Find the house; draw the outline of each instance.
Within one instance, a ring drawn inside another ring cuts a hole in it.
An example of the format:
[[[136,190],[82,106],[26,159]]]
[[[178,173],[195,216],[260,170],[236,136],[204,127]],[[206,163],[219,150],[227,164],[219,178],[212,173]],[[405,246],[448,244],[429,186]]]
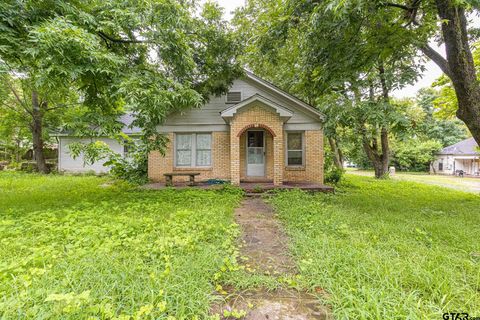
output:
[[[228,93],[218,97],[212,97],[203,107],[172,114],[167,118],[164,124],[158,127],[158,131],[167,135],[169,140],[164,157],[157,151],[149,153],[148,162],[148,177],[155,182],[165,182],[165,173],[199,173],[198,180],[223,179],[238,185],[241,181],[250,182],[270,182],[277,186],[285,182],[298,182],[323,183],[323,134],[322,127],[323,115],[313,107],[247,71],[242,78],[234,81]],[[92,165],[84,165],[82,156],[74,159],[70,156],[67,145],[74,141],[90,141],[65,135],[59,137],[59,160],[58,167],[60,171],[87,171],[104,172],[109,170],[103,166],[104,161],[97,162]],[[107,138],[100,138],[105,142],[117,153],[124,155],[126,151],[122,145],[115,140]],[[139,128],[128,128],[132,121],[132,116],[127,116],[122,120],[125,124],[124,132],[131,135],[141,133]],[[176,181],[185,181],[189,177],[175,176]]]
[[[242,181],[249,182],[272,182],[277,186],[285,182],[302,182],[323,183],[323,138],[322,123],[323,115],[313,107],[249,72],[243,78],[235,80],[227,94],[219,97],[212,97],[210,101],[201,108],[189,110],[183,113],[172,114],[158,130],[168,135],[170,141],[164,157],[158,152],[151,152],[148,158],[148,176],[152,181],[161,182],[165,181],[164,173],[189,172],[199,172],[199,180],[218,179],[226,179],[237,185]]]
[[[480,175],[480,152],[477,150],[478,146],[474,138],[470,138],[444,148],[437,154],[436,159],[433,164],[433,171],[439,174],[454,174],[461,170],[468,175]]]
[[[74,142],[88,143],[91,142],[91,138],[80,138],[68,133],[58,133],[53,135],[57,137],[58,141],[58,163],[57,167],[59,172],[86,172],[105,173],[109,171],[108,167],[104,166],[106,159],[97,161],[92,164],[85,164],[83,156],[81,154],[77,157],[73,158],[69,150],[68,145]],[[118,141],[114,139],[106,137],[99,137],[94,140],[105,142],[111,150],[123,156],[128,156],[128,146],[125,146]],[[122,132],[133,137],[141,133],[141,128],[130,126],[135,118],[130,114],[126,114],[119,119],[124,125]]]

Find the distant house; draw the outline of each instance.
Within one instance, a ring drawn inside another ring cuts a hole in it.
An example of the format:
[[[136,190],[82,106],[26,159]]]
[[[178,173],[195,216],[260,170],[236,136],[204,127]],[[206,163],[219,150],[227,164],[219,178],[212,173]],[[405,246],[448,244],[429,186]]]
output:
[[[91,164],[85,164],[83,156],[80,155],[74,159],[70,153],[68,145],[74,142],[90,143],[92,140],[89,138],[82,138],[66,133],[53,134],[58,137],[58,171],[63,172],[74,172],[78,173],[91,171],[97,173],[105,173],[109,171],[109,168],[103,165],[106,160],[101,160]],[[103,141],[109,146],[111,150],[125,157],[128,153],[127,146],[123,145],[116,140],[106,137],[95,138],[96,141]],[[131,114],[126,114],[118,120],[124,124],[123,133],[132,136],[138,135],[141,133],[141,129],[137,127],[131,127],[132,122],[134,119]]]
[[[480,154],[477,150],[478,146],[474,138],[470,138],[447,147],[441,150],[437,155],[436,159],[433,164],[433,171],[439,174],[453,174],[457,173],[461,170],[468,175],[480,175]]]
[[[288,182],[300,182],[323,183],[323,115],[315,108],[247,71],[245,76],[234,81],[228,93],[221,96],[213,96],[203,107],[175,113],[168,116],[164,124],[158,127],[157,131],[168,136],[169,140],[164,156],[156,151],[150,153],[148,159],[148,176],[152,181],[165,182],[165,174],[198,173],[198,180],[220,179],[229,180],[235,185],[241,182],[268,182],[278,185]],[[85,167],[82,156],[74,160],[69,154],[67,145],[74,141],[90,141],[66,135],[59,137],[59,171],[88,171],[103,172],[108,171],[101,161]],[[113,139],[102,138],[116,153],[125,154],[123,146]],[[140,128],[127,129],[132,119],[126,117],[124,121],[126,134],[139,134]],[[175,176],[175,179],[184,180],[188,178]]]

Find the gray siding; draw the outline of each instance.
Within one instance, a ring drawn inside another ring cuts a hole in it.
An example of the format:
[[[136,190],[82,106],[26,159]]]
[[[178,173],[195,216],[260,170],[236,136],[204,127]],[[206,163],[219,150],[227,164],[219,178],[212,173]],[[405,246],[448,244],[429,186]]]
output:
[[[220,112],[234,104],[226,104],[226,95],[218,97],[212,97],[210,101],[201,108],[190,110],[183,113],[177,113],[169,116],[164,126],[158,127],[161,132],[170,132],[174,131],[176,126],[184,127],[185,126],[191,126],[208,127],[213,128],[213,131],[224,131],[229,130],[224,120],[220,115]],[[259,94],[290,110],[294,113],[287,123],[293,125],[297,128],[301,128],[303,123],[310,128],[313,126],[317,127],[321,126],[318,117],[314,115],[306,112],[278,94],[267,88],[262,88],[260,84],[255,83],[251,80],[239,80],[234,81],[230,91],[240,91],[242,94],[242,101],[256,94]],[[194,130],[195,128],[188,127]]]
[[[84,160],[82,155],[74,159],[69,153],[68,144],[75,142],[89,143],[92,140],[72,137],[59,137],[58,164],[58,170],[68,172],[84,172],[93,171],[96,173],[101,173],[108,172],[110,168],[103,166],[105,160],[95,162],[91,165],[85,165]],[[111,150],[123,156],[123,147],[120,143],[113,139],[105,138],[98,138],[97,141],[103,141],[109,146]]]

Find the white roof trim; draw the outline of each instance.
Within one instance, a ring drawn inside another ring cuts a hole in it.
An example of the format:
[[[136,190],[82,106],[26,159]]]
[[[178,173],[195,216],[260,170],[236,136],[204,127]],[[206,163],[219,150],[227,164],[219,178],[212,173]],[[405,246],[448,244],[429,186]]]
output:
[[[326,116],[322,113],[312,106],[304,102],[292,95],[287,93],[269,82],[260,78],[248,70],[244,69],[246,77],[251,80],[266,87],[285,98],[296,105],[309,112],[318,116],[321,120],[325,120]]]
[[[238,110],[250,104],[255,101],[258,101],[274,109],[280,117],[285,118],[290,118],[293,114],[293,112],[264,97],[259,94],[256,94],[244,100],[239,103],[228,108],[224,110],[220,113],[222,118],[232,118],[236,114]]]

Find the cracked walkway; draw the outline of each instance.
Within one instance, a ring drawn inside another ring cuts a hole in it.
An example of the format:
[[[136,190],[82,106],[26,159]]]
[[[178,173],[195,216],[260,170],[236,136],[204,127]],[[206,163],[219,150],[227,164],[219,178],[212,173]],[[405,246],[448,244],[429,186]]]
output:
[[[244,264],[259,273],[276,276],[296,274],[297,270],[288,250],[288,239],[280,223],[275,217],[273,209],[259,197],[250,197],[243,200],[240,207],[235,210],[235,219],[242,231],[240,255],[249,259]],[[275,320],[302,320],[317,319],[322,320],[333,319],[325,306],[321,305],[319,300],[314,296],[305,292],[301,292],[293,289],[284,288],[271,291],[263,289],[249,290],[241,292],[230,292],[223,305],[213,306],[213,312],[221,315],[225,319],[231,319],[223,316],[223,311],[227,309],[227,313],[233,310],[243,310],[247,313],[242,319],[251,320],[260,320],[264,319]]]

